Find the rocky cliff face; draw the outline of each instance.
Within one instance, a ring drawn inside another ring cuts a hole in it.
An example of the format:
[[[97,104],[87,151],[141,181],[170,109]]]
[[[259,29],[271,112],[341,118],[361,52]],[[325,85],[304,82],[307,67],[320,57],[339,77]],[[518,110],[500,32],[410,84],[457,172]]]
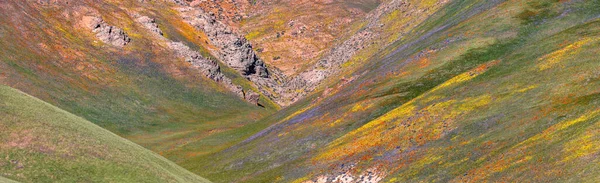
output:
[[[204,12],[203,10],[189,7],[177,8],[181,13],[184,20],[199,30],[205,33],[209,38],[212,44],[219,49],[213,51],[215,55],[229,66],[240,72],[243,76],[251,76],[251,75],[268,78],[269,74],[263,61],[257,57],[250,44],[244,37],[237,34],[228,26],[219,21],[212,15]]]
[[[243,87],[240,86],[233,83],[232,80],[223,74],[220,67],[216,61],[205,58],[198,52],[193,50],[188,46],[181,42],[175,42],[163,37],[163,31],[157,26],[156,19],[136,14],[131,16],[133,16],[137,22],[143,25],[147,29],[166,41],[169,48],[175,52],[178,57],[182,58],[200,72],[206,77],[220,84],[241,98],[253,104],[258,105],[260,96],[256,93],[251,91],[244,91]]]
[[[210,50],[216,57],[230,67],[238,71],[241,75],[254,83],[261,93],[275,101],[281,105],[284,104],[280,99],[281,84],[283,80],[283,76],[275,69],[268,69],[265,63],[257,56],[248,40],[238,34],[229,26],[216,19],[214,14],[205,12],[203,9],[186,6],[177,8],[184,20],[198,30],[203,32],[208,36],[210,43],[217,48]]]

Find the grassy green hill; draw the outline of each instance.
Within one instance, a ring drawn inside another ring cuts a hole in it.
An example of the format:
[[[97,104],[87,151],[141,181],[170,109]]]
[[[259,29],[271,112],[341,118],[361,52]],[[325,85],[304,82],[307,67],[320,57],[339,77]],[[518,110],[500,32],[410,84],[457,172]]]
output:
[[[600,2],[596,1],[451,1],[434,8],[435,12],[407,31],[398,31],[401,38],[390,46],[370,54],[343,74],[347,80],[332,79],[330,87],[260,122],[265,124],[276,123],[233,147],[205,158],[198,158],[197,162],[218,162],[211,164],[182,164],[190,169],[217,182],[241,181],[246,182],[308,182],[320,180],[366,180],[392,182],[591,182],[599,179],[598,142],[600,76],[598,70],[600,62],[597,57],[600,44]],[[404,18],[393,18],[386,25],[403,25]]]
[[[3,133],[0,133],[0,175],[15,180],[26,182],[210,182],[182,168],[162,157],[134,143],[120,137],[90,122],[24,93],[6,86],[0,86],[0,123]]]

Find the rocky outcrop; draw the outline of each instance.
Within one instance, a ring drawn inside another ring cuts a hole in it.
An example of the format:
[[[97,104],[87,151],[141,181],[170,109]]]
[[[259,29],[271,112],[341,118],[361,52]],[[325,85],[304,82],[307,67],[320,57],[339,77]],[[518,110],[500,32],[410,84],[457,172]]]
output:
[[[246,95],[244,96],[246,101],[253,104],[258,104],[260,98],[260,94],[257,93],[253,91],[250,90],[244,94]]]
[[[84,24],[96,34],[96,37],[105,43],[120,47],[124,46],[131,42],[131,38],[125,33],[123,29],[107,24],[103,19],[97,16],[84,16],[83,19]]]
[[[207,14],[202,10],[189,7],[178,8],[184,19],[190,24],[207,35],[213,45],[217,47],[218,49],[214,51],[216,56],[230,67],[238,71],[244,76],[248,76],[252,75],[261,77],[268,78],[269,74],[263,61],[258,58],[253,50],[251,45],[244,37],[237,34],[227,25],[215,19],[214,14]]]
[[[258,105],[259,101],[260,95],[251,91],[245,92],[242,87],[233,83],[231,79],[227,77],[222,73],[219,65],[216,61],[204,58],[199,52],[193,50],[188,46],[181,42],[175,42],[163,37],[163,32],[158,26],[155,19],[145,16],[133,14],[134,19],[144,27],[166,41],[169,48],[175,52],[177,57],[184,58],[185,62],[189,63],[204,76],[220,84],[241,98],[253,104]]]
[[[226,77],[220,72],[220,67],[216,61],[205,59],[199,52],[191,50],[188,46],[180,42],[169,42],[168,44],[170,49],[174,50],[179,57],[185,58],[185,61],[190,63],[195,66],[199,68],[207,78],[219,82],[223,81]]]
[[[205,11],[202,7],[204,1],[169,0],[181,6],[175,7],[184,21],[206,34],[210,42],[214,47],[208,48],[211,53],[225,65],[234,69],[241,75],[253,83],[260,93],[282,106],[286,106],[303,98],[314,91],[328,78],[339,73],[342,69],[341,65],[353,58],[358,53],[367,48],[373,47],[374,43],[381,48],[385,47],[391,43],[388,38],[384,41],[379,38],[391,36],[381,33],[384,26],[380,19],[394,11],[402,12],[402,16],[416,17],[424,11],[411,6],[409,2],[400,0],[393,0],[387,1],[374,10],[370,12],[365,21],[370,22],[357,33],[347,36],[350,38],[340,42],[330,50],[324,53],[322,57],[313,66],[289,79],[285,77],[277,68],[268,68],[263,60],[257,56],[252,45],[247,39],[236,32],[230,25],[223,23],[211,9],[218,9],[222,6],[210,6],[206,7],[210,12]],[[250,92],[246,92],[238,86],[231,83],[231,79],[224,76],[221,72],[217,61],[204,58],[197,52],[191,50],[185,44],[167,41],[170,48],[177,51],[180,55],[197,68],[207,77],[222,84],[239,96],[250,101],[255,101],[255,95]],[[99,16],[86,16],[86,23],[101,41],[117,46],[123,46],[132,41],[123,30],[105,23]],[[145,16],[133,16],[135,20],[147,29],[165,39],[155,19]],[[287,24],[292,27],[299,27],[295,34],[303,34],[306,28],[301,22],[292,21]],[[414,21],[408,23],[415,25],[419,23]],[[228,4],[235,4],[234,0]]]
[[[144,26],[144,27],[152,32],[161,36],[163,36],[163,33],[156,22],[156,20],[147,16],[139,16],[134,17],[136,20],[138,22]]]
[[[324,183],[328,182],[345,183],[377,183],[383,180],[386,175],[374,168],[370,168],[358,175],[353,174],[357,171],[352,166],[350,170],[338,170],[338,174],[330,175],[321,175],[314,178],[314,180],[307,180],[302,183]]]
[[[247,18],[242,22],[232,25],[239,27],[240,32],[246,33],[248,38],[263,60],[270,66],[278,67],[287,76],[295,76],[313,65],[327,51],[331,49],[337,39],[350,37],[344,33],[356,26],[353,21],[362,19],[368,12],[378,4],[380,0],[294,0],[262,1],[252,1],[256,3],[245,11]]]
[[[266,65],[256,54],[253,49],[251,44],[244,37],[237,34],[227,25],[217,20],[213,14],[206,13],[201,9],[186,6],[177,8],[184,20],[198,30],[203,32],[209,37],[210,43],[217,48],[210,50],[214,55],[228,66],[238,71],[241,75],[254,83],[261,93],[278,103],[283,104],[280,100],[281,83],[284,77],[275,70],[269,70]]]
[[[179,57],[185,58],[185,61],[191,64],[195,68],[201,72],[204,76],[222,85],[229,90],[235,94],[239,97],[246,100],[246,101],[255,105],[259,105],[259,101],[260,95],[250,90],[246,91],[240,86],[233,83],[231,79],[225,76],[221,71],[220,67],[216,61],[207,59],[201,56],[199,52],[191,50],[188,46],[180,42],[169,42],[168,44],[170,48],[176,52]]]
[[[231,79],[225,76],[221,71],[220,67],[216,61],[207,59],[201,56],[199,52],[191,50],[188,46],[180,42],[169,42],[169,47],[176,52],[179,57],[185,58],[185,61],[191,64],[195,68],[201,72],[204,76],[222,85],[229,90],[235,94],[239,97],[253,104],[258,105],[260,95],[257,94],[251,91],[245,92],[242,87],[233,83]]]

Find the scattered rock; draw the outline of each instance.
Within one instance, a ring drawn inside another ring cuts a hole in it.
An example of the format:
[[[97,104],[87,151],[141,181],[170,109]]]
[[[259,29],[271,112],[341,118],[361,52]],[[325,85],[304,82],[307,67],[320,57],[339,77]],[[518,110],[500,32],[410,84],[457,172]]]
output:
[[[385,176],[386,175],[381,172],[380,172],[373,168],[370,168],[358,176],[354,175],[351,171],[348,170],[339,172],[337,174],[331,175],[322,175],[318,176],[313,180],[304,181],[303,183],[323,183],[327,182],[348,183],[376,183],[382,181]]]
[[[121,29],[114,26],[108,24],[101,18],[97,16],[84,16],[82,22],[95,33],[97,38],[106,43],[109,44],[120,47],[127,45],[131,40],[127,34]]]

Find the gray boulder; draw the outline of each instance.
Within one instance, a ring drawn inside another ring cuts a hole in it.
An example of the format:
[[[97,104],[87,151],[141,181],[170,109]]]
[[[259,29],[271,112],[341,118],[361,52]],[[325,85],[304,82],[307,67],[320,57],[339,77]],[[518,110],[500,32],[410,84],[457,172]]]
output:
[[[84,16],[84,21],[87,25],[92,31],[92,32],[96,34],[96,37],[105,43],[120,47],[124,46],[131,42],[131,38],[121,29],[117,27],[107,24],[102,18],[93,16]]]
[[[257,93],[253,91],[250,90],[246,92],[244,97],[246,101],[252,104],[257,105],[259,104],[260,95]]]

